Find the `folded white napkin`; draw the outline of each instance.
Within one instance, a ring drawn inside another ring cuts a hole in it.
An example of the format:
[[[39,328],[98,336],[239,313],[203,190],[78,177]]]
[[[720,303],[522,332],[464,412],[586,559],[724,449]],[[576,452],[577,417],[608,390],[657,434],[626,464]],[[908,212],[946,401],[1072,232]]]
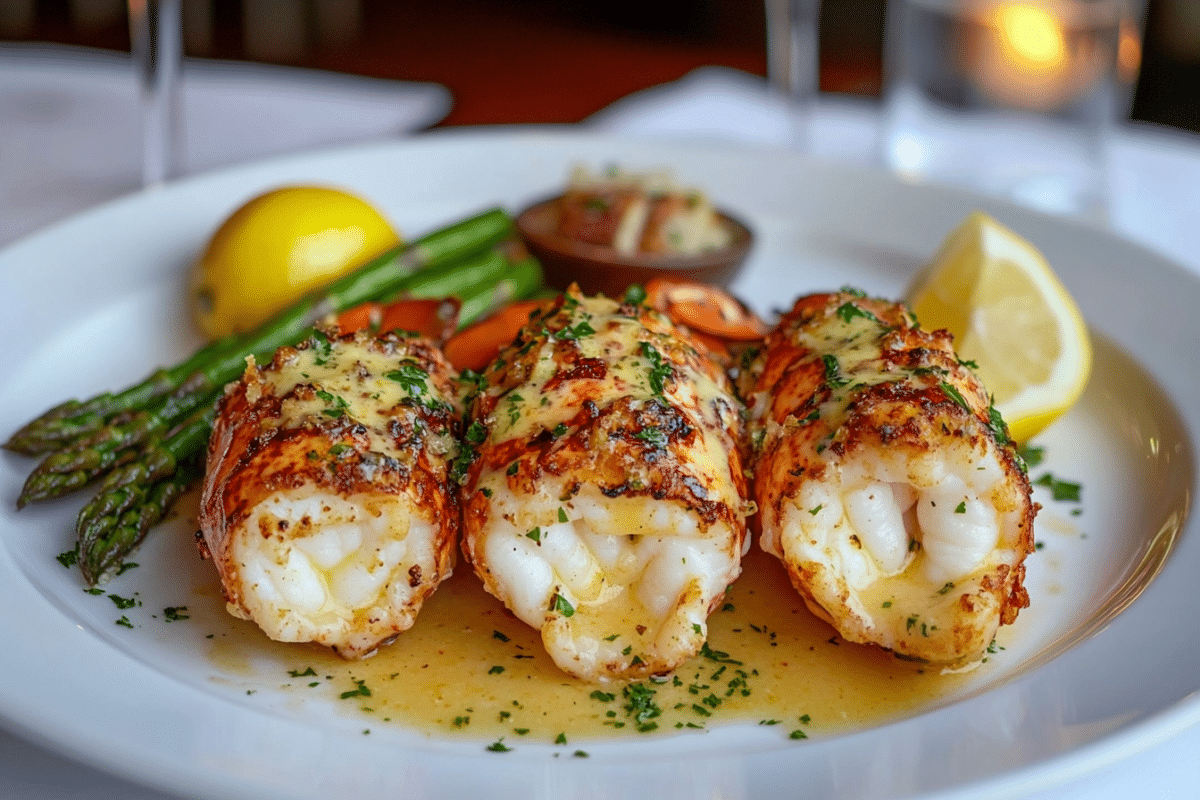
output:
[[[54,220],[139,187],[141,157],[139,96],[132,61],[128,54],[51,45],[0,44],[0,244]],[[450,94],[442,85],[381,80],[287,67],[186,59],[181,80],[183,175],[296,150],[408,133],[432,125],[445,116],[451,106]]]
[[[697,138],[738,142],[760,146],[799,147],[800,136],[807,135],[805,150],[815,157],[843,159],[860,163],[875,163],[879,160],[877,102],[869,98],[823,96],[806,108],[791,108],[768,84],[763,77],[724,67],[701,67],[675,81],[629,95],[587,119],[585,124],[596,129],[641,136]],[[797,124],[807,127],[807,134],[797,133]]]

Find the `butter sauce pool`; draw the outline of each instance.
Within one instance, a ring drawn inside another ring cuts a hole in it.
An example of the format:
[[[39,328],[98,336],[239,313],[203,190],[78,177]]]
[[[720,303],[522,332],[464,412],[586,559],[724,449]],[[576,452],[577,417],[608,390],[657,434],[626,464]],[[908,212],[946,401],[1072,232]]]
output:
[[[542,649],[538,633],[515,618],[484,590],[470,569],[461,563],[423,608],[415,626],[370,659],[350,663],[319,647],[271,642],[252,624],[231,620],[227,632],[212,637],[209,659],[226,674],[262,673],[264,663],[278,668],[279,685],[301,702],[310,697],[361,716],[367,725],[397,725],[438,737],[470,737],[514,747],[523,742],[586,744],[589,740],[636,737],[744,723],[773,725],[782,739],[801,739],[870,726],[907,716],[951,699],[962,692],[970,677],[894,658],[890,653],[844,642],[806,609],[777,561],[754,547],[743,561],[743,573],[710,619],[707,649],[665,681],[629,685],[583,683],[561,673]]]

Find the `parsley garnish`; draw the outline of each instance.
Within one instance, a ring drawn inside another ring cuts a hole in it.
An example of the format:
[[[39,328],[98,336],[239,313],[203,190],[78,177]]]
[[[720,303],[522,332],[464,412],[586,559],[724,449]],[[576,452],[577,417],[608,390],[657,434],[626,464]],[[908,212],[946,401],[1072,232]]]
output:
[[[1028,444],[1020,446],[1017,450],[1018,456],[1030,467],[1035,467],[1040,465],[1044,459],[1045,448]]]
[[[348,699],[361,696],[367,697],[371,696],[371,690],[365,685],[365,681],[360,679],[352,679],[355,685],[354,689],[340,693],[340,699]]]
[[[948,397],[957,404],[969,412],[973,413],[971,408],[964,397],[958,389],[945,381],[940,381],[939,386]]]
[[[655,702],[655,690],[643,683],[634,683],[626,686],[623,691],[626,702],[624,708],[627,715],[633,719],[639,732],[648,732],[657,729],[657,723],[650,721],[661,715],[662,711]]]
[[[348,408],[348,404],[346,400],[327,391],[318,389],[314,392],[322,401],[333,406],[322,411],[323,414],[334,418],[340,418],[344,413],[344,409]]]
[[[578,323],[574,326],[565,327],[554,334],[554,338],[558,340],[575,340],[595,333],[595,329],[585,320]]]
[[[141,602],[134,598],[127,598],[114,594],[109,593],[108,597],[116,605],[118,609],[125,610],[139,606]]]
[[[648,378],[651,391],[656,395],[662,396],[666,379],[672,375],[672,368],[670,362],[665,362],[657,349],[647,342],[640,342],[640,354],[650,362],[650,368]]]
[[[880,321],[874,314],[859,307],[852,302],[847,302],[837,308],[836,313],[841,320],[846,323],[850,323],[856,318],[863,318],[878,322]]]
[[[834,355],[826,354],[821,357],[824,364],[825,376],[825,382],[832,388],[839,388],[844,386],[849,383],[850,379],[845,377],[840,374],[840,369],[838,360]]]
[[[323,332],[319,330],[314,330],[310,339],[312,349],[315,355],[315,363],[318,365],[325,365],[330,357],[332,350],[332,344],[328,336]]]
[[[487,440],[488,432],[487,428],[480,420],[474,420],[465,433],[465,437],[466,441],[472,444],[480,444]]]
[[[415,361],[404,361],[394,370],[385,373],[385,377],[398,383],[411,395],[421,395],[426,389],[426,374]]]
[[[551,605],[551,610],[561,613],[566,617],[571,617],[575,612],[574,608],[562,594],[556,593]]]
[[[1033,484],[1050,488],[1053,500],[1058,501],[1081,502],[1081,484],[1058,479],[1049,473],[1035,480]]]
[[[185,620],[190,618],[186,612],[188,610],[186,606],[180,606],[176,607],[168,607],[164,608],[164,617],[168,622]]]
[[[634,437],[645,442],[653,447],[660,449],[664,449],[668,440],[666,434],[660,429],[656,427],[646,427],[634,434]]]

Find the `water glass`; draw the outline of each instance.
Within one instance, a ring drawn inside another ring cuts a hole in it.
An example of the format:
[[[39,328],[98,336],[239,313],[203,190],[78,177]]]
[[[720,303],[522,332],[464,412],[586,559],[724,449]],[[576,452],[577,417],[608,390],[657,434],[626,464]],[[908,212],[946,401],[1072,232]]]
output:
[[[1104,152],[1118,113],[1118,46],[1128,0],[890,0],[886,26],[883,149],[884,162],[905,178],[958,185],[1013,200],[1045,211],[1096,219],[1105,218]]]

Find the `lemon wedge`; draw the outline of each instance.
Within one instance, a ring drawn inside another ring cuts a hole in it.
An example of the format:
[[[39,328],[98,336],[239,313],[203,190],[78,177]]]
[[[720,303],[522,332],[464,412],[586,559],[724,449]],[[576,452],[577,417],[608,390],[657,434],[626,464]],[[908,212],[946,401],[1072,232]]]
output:
[[[219,226],[192,272],[192,314],[201,331],[210,338],[251,330],[304,295],[336,279],[400,243],[400,237],[382,213],[363,198],[337,188],[321,186],[286,186],[258,195],[239,207]]]
[[[975,370],[1007,424],[1014,441],[1025,442],[1049,425],[1076,402],[1084,390],[1091,370],[1092,352],[1087,326],[1076,304],[1041,253],[1024,239],[983,212],[974,212],[949,235],[929,265],[919,274],[906,295],[908,305],[926,330],[947,329],[954,335],[958,357],[975,365]]]

